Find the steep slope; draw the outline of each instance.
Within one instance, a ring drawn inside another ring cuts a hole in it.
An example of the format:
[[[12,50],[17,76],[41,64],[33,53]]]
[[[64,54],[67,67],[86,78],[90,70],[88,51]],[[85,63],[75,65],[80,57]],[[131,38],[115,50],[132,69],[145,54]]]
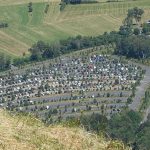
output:
[[[8,114],[9,113],[3,110],[0,110],[0,121],[1,119],[0,126],[0,149],[5,150],[27,150],[25,149],[32,150],[127,150],[130,148],[125,148],[123,144],[121,142],[115,141],[106,141],[106,139],[102,138],[98,138],[95,134],[91,134],[79,128],[72,128],[60,126],[54,126],[46,127],[39,121],[33,117],[19,115],[15,116]]]

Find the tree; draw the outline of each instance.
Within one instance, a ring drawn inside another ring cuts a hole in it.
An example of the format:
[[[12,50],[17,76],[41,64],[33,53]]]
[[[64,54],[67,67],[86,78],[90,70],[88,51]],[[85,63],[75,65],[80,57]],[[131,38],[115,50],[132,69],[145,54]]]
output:
[[[49,4],[47,4],[44,11],[47,15],[47,13],[49,8]]]
[[[6,56],[4,53],[0,53],[0,71],[2,71],[8,69],[9,69],[11,62],[11,60],[10,56]]]
[[[124,111],[119,114],[114,115],[109,121],[109,123],[108,132],[109,132],[111,137],[114,138],[120,139],[124,141],[125,143],[129,143],[129,144],[134,142],[135,138],[136,131],[138,128],[142,118],[141,119],[141,115],[137,112],[131,111],[126,111],[128,110]]]
[[[5,57],[4,53],[1,53],[0,56],[0,70],[4,70],[5,66]]]
[[[149,34],[150,32],[150,24],[144,23],[143,26],[142,32],[145,34]]]
[[[118,42],[116,43],[116,47],[117,49],[116,50],[117,54],[126,55],[124,56],[131,57],[140,59],[143,58],[149,58],[150,56],[150,45],[149,47],[150,39],[147,37],[143,36],[139,36],[133,35],[135,36],[131,36],[123,38]]]
[[[148,121],[146,122],[140,126],[140,127],[137,132],[136,139],[134,144],[134,148],[135,146],[137,150],[149,150],[150,146],[150,141],[149,143],[150,139],[150,120],[146,120]]]
[[[133,33],[136,35],[139,35],[140,33],[140,29],[139,28],[135,28]]]
[[[120,26],[119,32],[121,35],[128,36],[132,34],[132,29],[128,26]]]
[[[60,7],[60,11],[63,11],[65,8],[66,7],[66,3],[65,2],[61,2]]]
[[[7,28],[8,27],[8,23],[2,22],[4,23],[0,23],[0,28]]]
[[[31,1],[28,5],[28,10],[29,8],[28,12],[32,12],[33,10],[32,6],[32,2]]]
[[[108,121],[106,117],[102,115],[93,113],[92,115],[81,116],[80,121],[83,126],[89,131],[90,130],[96,131],[98,134],[101,130],[103,132],[105,131],[107,127],[107,123]]]
[[[44,42],[40,41],[38,41],[36,45],[35,43],[29,50],[31,53],[31,57],[30,57],[32,61],[38,61],[42,59],[42,54],[46,46]]]
[[[127,100],[127,104],[131,104],[133,101],[131,97],[130,96]]]
[[[124,21],[124,25],[131,27],[132,27],[133,23],[134,19],[135,20],[137,24],[141,21],[142,16],[144,13],[145,12],[141,9],[136,7],[132,9],[127,10],[129,11],[128,12],[127,16]]]
[[[110,97],[110,93],[107,93],[107,97]]]
[[[38,94],[38,97],[41,97],[41,90],[39,88],[38,92],[37,96]]]
[[[141,19],[143,14],[144,14],[144,10],[143,10],[139,8],[136,7],[132,10],[134,11],[133,16],[137,24],[138,23],[142,20]]]
[[[128,27],[132,27],[133,23],[133,17],[130,17],[128,16],[124,19],[123,24]]]

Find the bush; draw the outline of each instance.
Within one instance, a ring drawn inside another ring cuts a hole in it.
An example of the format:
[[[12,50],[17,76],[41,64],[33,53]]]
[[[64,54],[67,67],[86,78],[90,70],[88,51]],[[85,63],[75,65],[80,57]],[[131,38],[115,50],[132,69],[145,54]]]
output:
[[[114,138],[120,139],[122,140],[126,143],[133,143],[135,140],[136,132],[142,119],[141,116],[138,112],[130,111],[124,111],[119,114],[114,115],[109,121],[109,123],[108,132],[109,132],[111,137]]]
[[[49,4],[47,4],[45,9],[44,12],[47,13],[49,9]]]
[[[65,9],[66,5],[67,4],[63,2],[63,3],[60,4],[60,11],[63,11]]]
[[[8,27],[8,23],[0,23],[0,28],[7,28]]]
[[[135,28],[133,33],[136,35],[139,35],[140,34],[140,30],[137,28]]]
[[[32,12],[33,10],[32,6],[32,2],[31,1],[28,5],[28,10],[29,8],[28,12]]]

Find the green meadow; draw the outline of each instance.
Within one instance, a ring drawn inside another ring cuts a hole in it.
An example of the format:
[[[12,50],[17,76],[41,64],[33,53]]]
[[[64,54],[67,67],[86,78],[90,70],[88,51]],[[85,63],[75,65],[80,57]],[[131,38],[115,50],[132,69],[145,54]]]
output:
[[[40,40],[50,43],[57,42],[58,40],[65,39],[71,36],[81,35],[86,36],[95,36],[101,34],[105,32],[109,32],[113,30],[118,30],[120,25],[122,24],[123,19],[127,13],[127,10],[136,6],[145,9],[145,14],[142,21],[145,21],[150,18],[150,1],[148,0],[127,1],[115,2],[108,2],[110,3],[103,2],[92,4],[68,5],[63,12],[60,12],[60,8],[59,1],[37,0],[31,0],[33,3],[33,13],[28,13],[28,4],[30,1],[20,0],[22,1],[16,0],[0,0],[0,22],[7,22],[10,27],[6,28],[0,29],[0,51],[5,53],[16,57],[21,56],[25,53],[26,55],[29,54],[28,49],[31,45]],[[49,6],[48,13],[44,13],[45,7],[49,2]]]

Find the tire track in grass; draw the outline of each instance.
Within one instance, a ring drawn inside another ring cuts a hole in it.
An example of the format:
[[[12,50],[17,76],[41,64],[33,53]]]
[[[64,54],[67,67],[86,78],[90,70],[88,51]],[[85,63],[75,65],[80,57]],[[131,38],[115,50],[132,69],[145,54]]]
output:
[[[18,40],[12,36],[9,35],[4,32],[0,31],[0,34],[1,44],[0,44],[2,49],[4,49],[4,51],[8,51],[8,53],[19,56],[23,54],[22,53],[27,51],[29,47],[29,46],[22,42]]]

